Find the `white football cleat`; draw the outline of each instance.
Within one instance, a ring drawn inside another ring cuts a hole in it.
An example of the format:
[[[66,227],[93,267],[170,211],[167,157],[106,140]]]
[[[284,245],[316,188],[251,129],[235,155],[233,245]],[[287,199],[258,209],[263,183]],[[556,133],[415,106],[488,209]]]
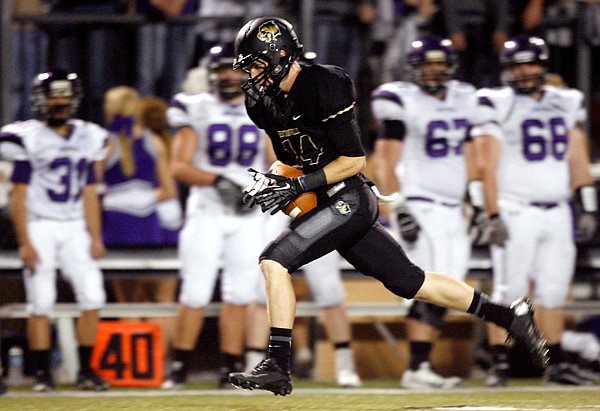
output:
[[[360,378],[357,373],[351,370],[339,370],[336,374],[336,382],[338,386],[346,388],[356,388],[362,386],[362,382]]]
[[[403,374],[400,383],[403,388],[412,389],[452,389],[463,385],[463,380],[459,377],[454,376],[446,378],[434,371],[431,366],[430,362],[427,361],[420,364],[419,369],[415,371],[408,368]]]

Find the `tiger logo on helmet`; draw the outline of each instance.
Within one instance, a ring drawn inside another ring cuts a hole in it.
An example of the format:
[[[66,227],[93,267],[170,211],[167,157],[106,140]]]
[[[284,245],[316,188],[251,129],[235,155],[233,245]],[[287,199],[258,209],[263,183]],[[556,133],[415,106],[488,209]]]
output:
[[[263,23],[259,28],[257,35],[258,39],[264,42],[270,43],[274,41],[277,37],[281,35],[281,31],[277,25],[272,19],[270,21]]]

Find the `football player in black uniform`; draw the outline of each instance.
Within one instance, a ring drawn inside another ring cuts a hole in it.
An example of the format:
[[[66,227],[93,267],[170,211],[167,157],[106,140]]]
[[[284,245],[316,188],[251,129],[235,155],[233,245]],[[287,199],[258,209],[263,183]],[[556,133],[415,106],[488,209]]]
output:
[[[266,281],[267,301],[271,331],[267,358],[249,373],[231,373],[228,380],[239,388],[268,390],[277,395],[288,395],[292,389],[290,374],[291,333],[295,314],[295,298],[289,274],[305,264],[335,249],[360,272],[378,279],[394,294],[409,299],[413,298],[449,308],[474,314],[507,329],[511,337],[524,342],[543,364],[546,360],[545,341],[538,331],[533,319],[533,309],[528,299],[519,299],[509,307],[496,304],[467,284],[444,274],[424,271],[410,262],[399,245],[378,222],[378,199],[371,188],[372,183],[360,173],[365,166],[365,155],[354,111],[355,99],[353,83],[345,72],[337,67],[321,65],[301,66],[298,62],[302,47],[290,23],[280,18],[264,17],[252,20],[242,27],[236,38],[234,68],[246,71],[251,76],[242,88],[246,94],[246,106],[251,119],[270,136],[278,159],[303,171],[304,177],[290,178],[249,170],[256,183],[246,188],[246,203],[260,205],[263,212],[269,211],[274,214],[303,192],[312,191],[318,195],[318,206],[308,213],[292,221],[288,229],[266,247],[258,260]]]

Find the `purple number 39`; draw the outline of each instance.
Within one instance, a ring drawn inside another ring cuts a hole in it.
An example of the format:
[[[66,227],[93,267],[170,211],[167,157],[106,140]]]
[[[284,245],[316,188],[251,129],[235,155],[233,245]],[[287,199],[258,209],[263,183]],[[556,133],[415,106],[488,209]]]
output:
[[[548,149],[546,139],[543,135],[537,134],[547,126],[539,119],[527,119],[522,123],[521,128],[523,137],[522,142],[522,149],[524,157],[530,161],[540,161],[546,158]],[[564,119],[561,117],[551,118],[548,124],[551,136],[551,150],[553,157],[557,160],[563,160],[567,151],[568,131]]]

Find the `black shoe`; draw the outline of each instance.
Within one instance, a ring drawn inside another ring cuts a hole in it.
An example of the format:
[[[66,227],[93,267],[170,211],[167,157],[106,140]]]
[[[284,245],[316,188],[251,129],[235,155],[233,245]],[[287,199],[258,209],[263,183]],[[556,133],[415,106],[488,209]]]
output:
[[[83,390],[100,391],[105,391],[110,388],[110,384],[104,380],[97,374],[91,370],[87,370],[85,371],[79,371],[77,378],[76,385],[79,389]]]
[[[37,370],[35,374],[35,382],[32,388],[32,391],[37,392],[46,392],[54,390],[54,384],[52,376],[49,371]]]
[[[542,367],[547,365],[549,358],[545,340],[537,328],[534,318],[534,309],[532,304],[528,298],[522,298],[513,302],[510,307],[514,314],[514,318],[508,330],[509,337],[516,341],[524,343]]]
[[[507,386],[510,375],[510,365],[506,362],[501,362],[499,363],[494,363],[487,371],[485,381],[486,386],[491,387],[502,387]]]
[[[168,390],[184,389],[187,379],[187,373],[183,363],[179,361],[174,361],[171,365],[170,373],[168,377],[161,385],[161,389]]]
[[[585,383],[577,374],[571,364],[564,362],[562,362],[557,364],[549,365],[544,372],[543,381],[550,384],[571,385],[584,385]]]
[[[229,382],[239,388],[251,390],[254,389],[260,389],[272,392],[276,395],[284,396],[290,394],[292,390],[291,376],[289,371],[285,371],[278,366],[274,358],[266,358],[253,369],[250,373],[239,372],[229,374]]]

